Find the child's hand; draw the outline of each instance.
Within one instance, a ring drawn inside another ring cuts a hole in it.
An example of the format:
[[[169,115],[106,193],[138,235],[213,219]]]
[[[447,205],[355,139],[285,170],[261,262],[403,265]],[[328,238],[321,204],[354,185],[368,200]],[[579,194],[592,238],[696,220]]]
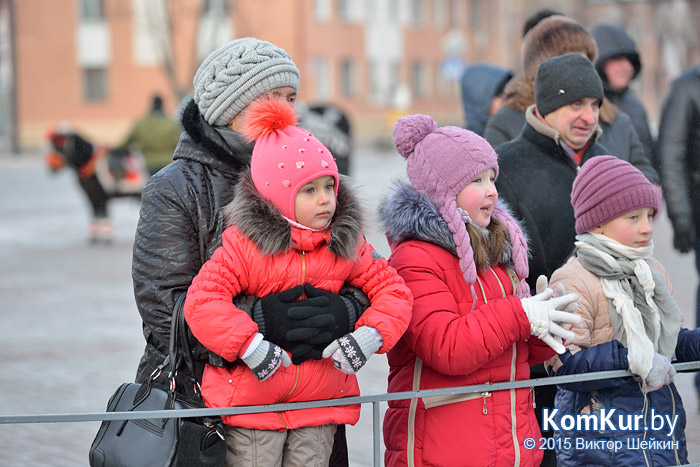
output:
[[[263,339],[262,334],[258,334],[241,358],[246,365],[251,369],[258,380],[263,381],[270,377],[281,365],[287,367],[291,364],[291,360],[288,354],[282,348]]]
[[[372,354],[376,353],[382,345],[381,337],[374,328],[367,326],[361,326],[360,328],[332,342],[323,351],[323,358],[331,357],[335,367],[344,373],[349,374],[354,374],[362,368]]]
[[[676,371],[669,358],[659,353],[655,353],[652,365],[652,367],[644,381],[644,392],[649,392],[657,390],[670,383],[675,375]]]
[[[560,354],[566,351],[560,339],[573,339],[576,335],[571,331],[564,329],[559,323],[573,325],[581,322],[581,316],[563,311],[577,301],[578,296],[572,293],[553,298],[555,292],[550,288],[546,288],[535,296],[521,299],[523,309],[531,325],[531,334],[541,339]]]

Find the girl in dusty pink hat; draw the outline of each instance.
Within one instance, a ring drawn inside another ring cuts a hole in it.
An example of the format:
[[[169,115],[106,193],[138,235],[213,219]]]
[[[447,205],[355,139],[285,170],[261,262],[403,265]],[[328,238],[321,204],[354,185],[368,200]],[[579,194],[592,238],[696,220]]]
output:
[[[555,405],[559,410],[554,419],[558,466],[596,465],[679,465],[688,463],[684,431],[685,415],[680,396],[672,380],[676,371],[670,362],[700,360],[700,330],[681,329],[682,315],[671,293],[671,286],[664,269],[653,257],[653,222],[660,212],[662,201],[661,189],[649,182],[639,170],[627,162],[612,156],[597,156],[585,163],[574,181],[571,197],[576,223],[576,253],[566,264],[552,274],[552,284],[564,284],[567,290],[579,294],[578,313],[583,321],[574,327],[575,338],[567,343],[567,351],[548,362],[549,370],[557,375],[577,374],[600,371],[627,369],[636,376],[566,384],[558,387]],[[612,429],[607,425],[597,430],[565,429],[559,425],[562,416],[583,414],[597,416],[614,409],[615,426],[620,416],[625,423]],[[577,449],[563,441],[578,439],[588,442],[588,446],[616,446],[616,449]],[[669,415],[669,419],[652,429],[651,417],[655,414]],[[643,423],[629,425],[626,419],[643,416]],[[657,443],[641,443],[651,439]]]
[[[379,207],[392,250],[389,262],[404,279],[414,295],[412,318],[406,333],[389,353],[389,392],[410,391],[529,379],[530,366],[550,358],[556,350],[565,351],[560,339],[574,337],[557,323],[566,323],[567,328],[580,318],[561,310],[576,301],[575,295],[556,296],[546,287],[533,298],[524,280],[528,274],[527,242],[518,224],[499,201],[494,182],[498,174],[497,156],[492,147],[476,133],[456,127],[439,127],[429,115],[412,115],[399,119],[392,130],[397,151],[407,160],[407,173],[410,183],[401,182]],[[534,412],[531,388],[516,389],[391,401],[384,420],[385,460],[386,466],[434,466],[539,465],[543,453],[527,443],[542,436]]]
[[[361,208],[351,188],[341,179],[332,154],[310,133],[296,126],[296,115],[291,107],[276,100],[265,100],[251,105],[246,118],[244,131],[249,140],[255,140],[250,171],[241,175],[232,204],[226,207],[226,216],[231,226],[224,231],[221,245],[203,266],[187,292],[185,317],[195,337],[210,350],[235,364],[230,369],[207,365],[203,374],[202,395],[208,407],[243,406],[341,398],[360,395],[355,374],[374,353],[389,351],[403,333],[409,321],[412,297],[404,282],[363,238]],[[278,465],[291,466],[328,465],[337,424],[356,424],[360,414],[359,404],[278,412],[224,416],[228,451],[227,465]],[[232,299],[240,293],[262,297],[289,289],[291,298],[299,296],[302,288],[307,296],[319,297],[328,292],[337,293],[345,283],[360,288],[370,299],[370,305],[356,322],[354,331],[325,345],[317,359],[309,359],[297,365],[292,363],[286,349],[269,342],[264,332],[248,314],[234,306]]]

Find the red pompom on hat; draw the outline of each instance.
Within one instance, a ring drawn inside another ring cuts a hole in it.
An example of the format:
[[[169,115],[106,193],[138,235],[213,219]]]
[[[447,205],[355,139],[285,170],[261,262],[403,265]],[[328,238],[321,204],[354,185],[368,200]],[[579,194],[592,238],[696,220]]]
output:
[[[243,136],[250,141],[255,141],[251,162],[251,176],[256,187],[262,197],[270,201],[281,211],[282,215],[295,222],[294,208],[297,191],[305,184],[321,176],[329,175],[335,179],[335,193],[337,197],[338,183],[338,169],[332,154],[324,145],[309,132],[296,126],[297,118],[294,108],[276,99],[266,99],[255,102],[248,107],[242,131]]]

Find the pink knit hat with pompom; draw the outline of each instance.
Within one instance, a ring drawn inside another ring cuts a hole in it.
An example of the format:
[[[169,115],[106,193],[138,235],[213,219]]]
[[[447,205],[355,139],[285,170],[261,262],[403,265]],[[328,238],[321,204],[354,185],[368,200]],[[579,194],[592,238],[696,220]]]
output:
[[[399,118],[393,127],[393,139],[396,149],[407,161],[407,174],[412,185],[418,192],[425,192],[436,206],[452,233],[457,250],[460,268],[467,284],[473,285],[477,277],[472,248],[463,217],[458,209],[456,200],[457,194],[482,172],[492,168],[498,176],[497,154],[488,142],[478,135],[468,130],[452,126],[437,128],[437,124],[430,116],[418,114]],[[528,275],[527,244],[520,228],[514,220],[504,209],[497,205],[494,209],[492,216],[502,222],[507,228],[512,246],[512,256],[516,273],[524,280]],[[519,294],[526,294],[528,289],[526,285],[518,288]]]
[[[273,203],[286,218],[296,222],[294,210],[296,194],[303,185],[321,176],[330,175],[335,179],[335,193],[337,197],[339,179],[337,165],[330,151],[309,132],[296,126],[297,118],[295,111],[291,106],[276,99],[263,99],[250,105],[246,114],[242,132],[243,136],[250,141],[256,140],[251,159],[251,175],[255,186],[262,196]]]

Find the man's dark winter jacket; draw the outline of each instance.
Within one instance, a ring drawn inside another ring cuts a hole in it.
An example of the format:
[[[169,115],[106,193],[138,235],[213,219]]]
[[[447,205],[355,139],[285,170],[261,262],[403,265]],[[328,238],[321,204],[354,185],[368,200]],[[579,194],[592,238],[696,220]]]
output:
[[[558,133],[537,119],[532,106],[527,112],[527,122],[517,138],[496,148],[499,158],[499,173],[496,184],[499,195],[511,208],[516,219],[520,220],[529,238],[531,256],[528,282],[533,292],[538,275],[543,274],[548,277],[569,258],[574,248],[575,234],[575,220],[570,198],[573,182],[579,169],[568,156],[558,142]],[[584,152],[582,163],[595,156],[609,154],[608,149],[593,140]]]
[[[174,162],[152,176],[145,187],[133,252],[132,274],[137,307],[142,318],[146,347],[137,371],[136,382],[143,382],[167,356],[172,311],[179,298],[183,298],[194,276],[219,245],[224,225],[223,208],[231,202],[235,183],[242,168],[249,165],[252,146],[236,139],[235,132],[227,141],[199,115],[196,104],[192,101],[183,114],[184,131],[173,156]],[[207,351],[200,344],[193,348],[198,366],[199,377],[207,358]]]
[[[608,154],[629,162],[641,171],[651,182],[656,184],[660,183],[659,176],[644,148],[641,140],[636,131],[630,117],[606,101],[601,108],[599,123],[602,131],[597,141],[610,150]],[[484,137],[491,145],[495,147],[512,140],[519,135],[525,123],[525,110],[534,103],[534,80],[526,80],[522,77],[516,77],[509,84],[507,88],[504,103],[497,113],[488,120],[484,133]]]
[[[675,231],[684,222],[695,221],[696,232],[700,231],[700,66],[695,66],[686,71],[674,81],[663,107],[657,148],[667,210]]]

